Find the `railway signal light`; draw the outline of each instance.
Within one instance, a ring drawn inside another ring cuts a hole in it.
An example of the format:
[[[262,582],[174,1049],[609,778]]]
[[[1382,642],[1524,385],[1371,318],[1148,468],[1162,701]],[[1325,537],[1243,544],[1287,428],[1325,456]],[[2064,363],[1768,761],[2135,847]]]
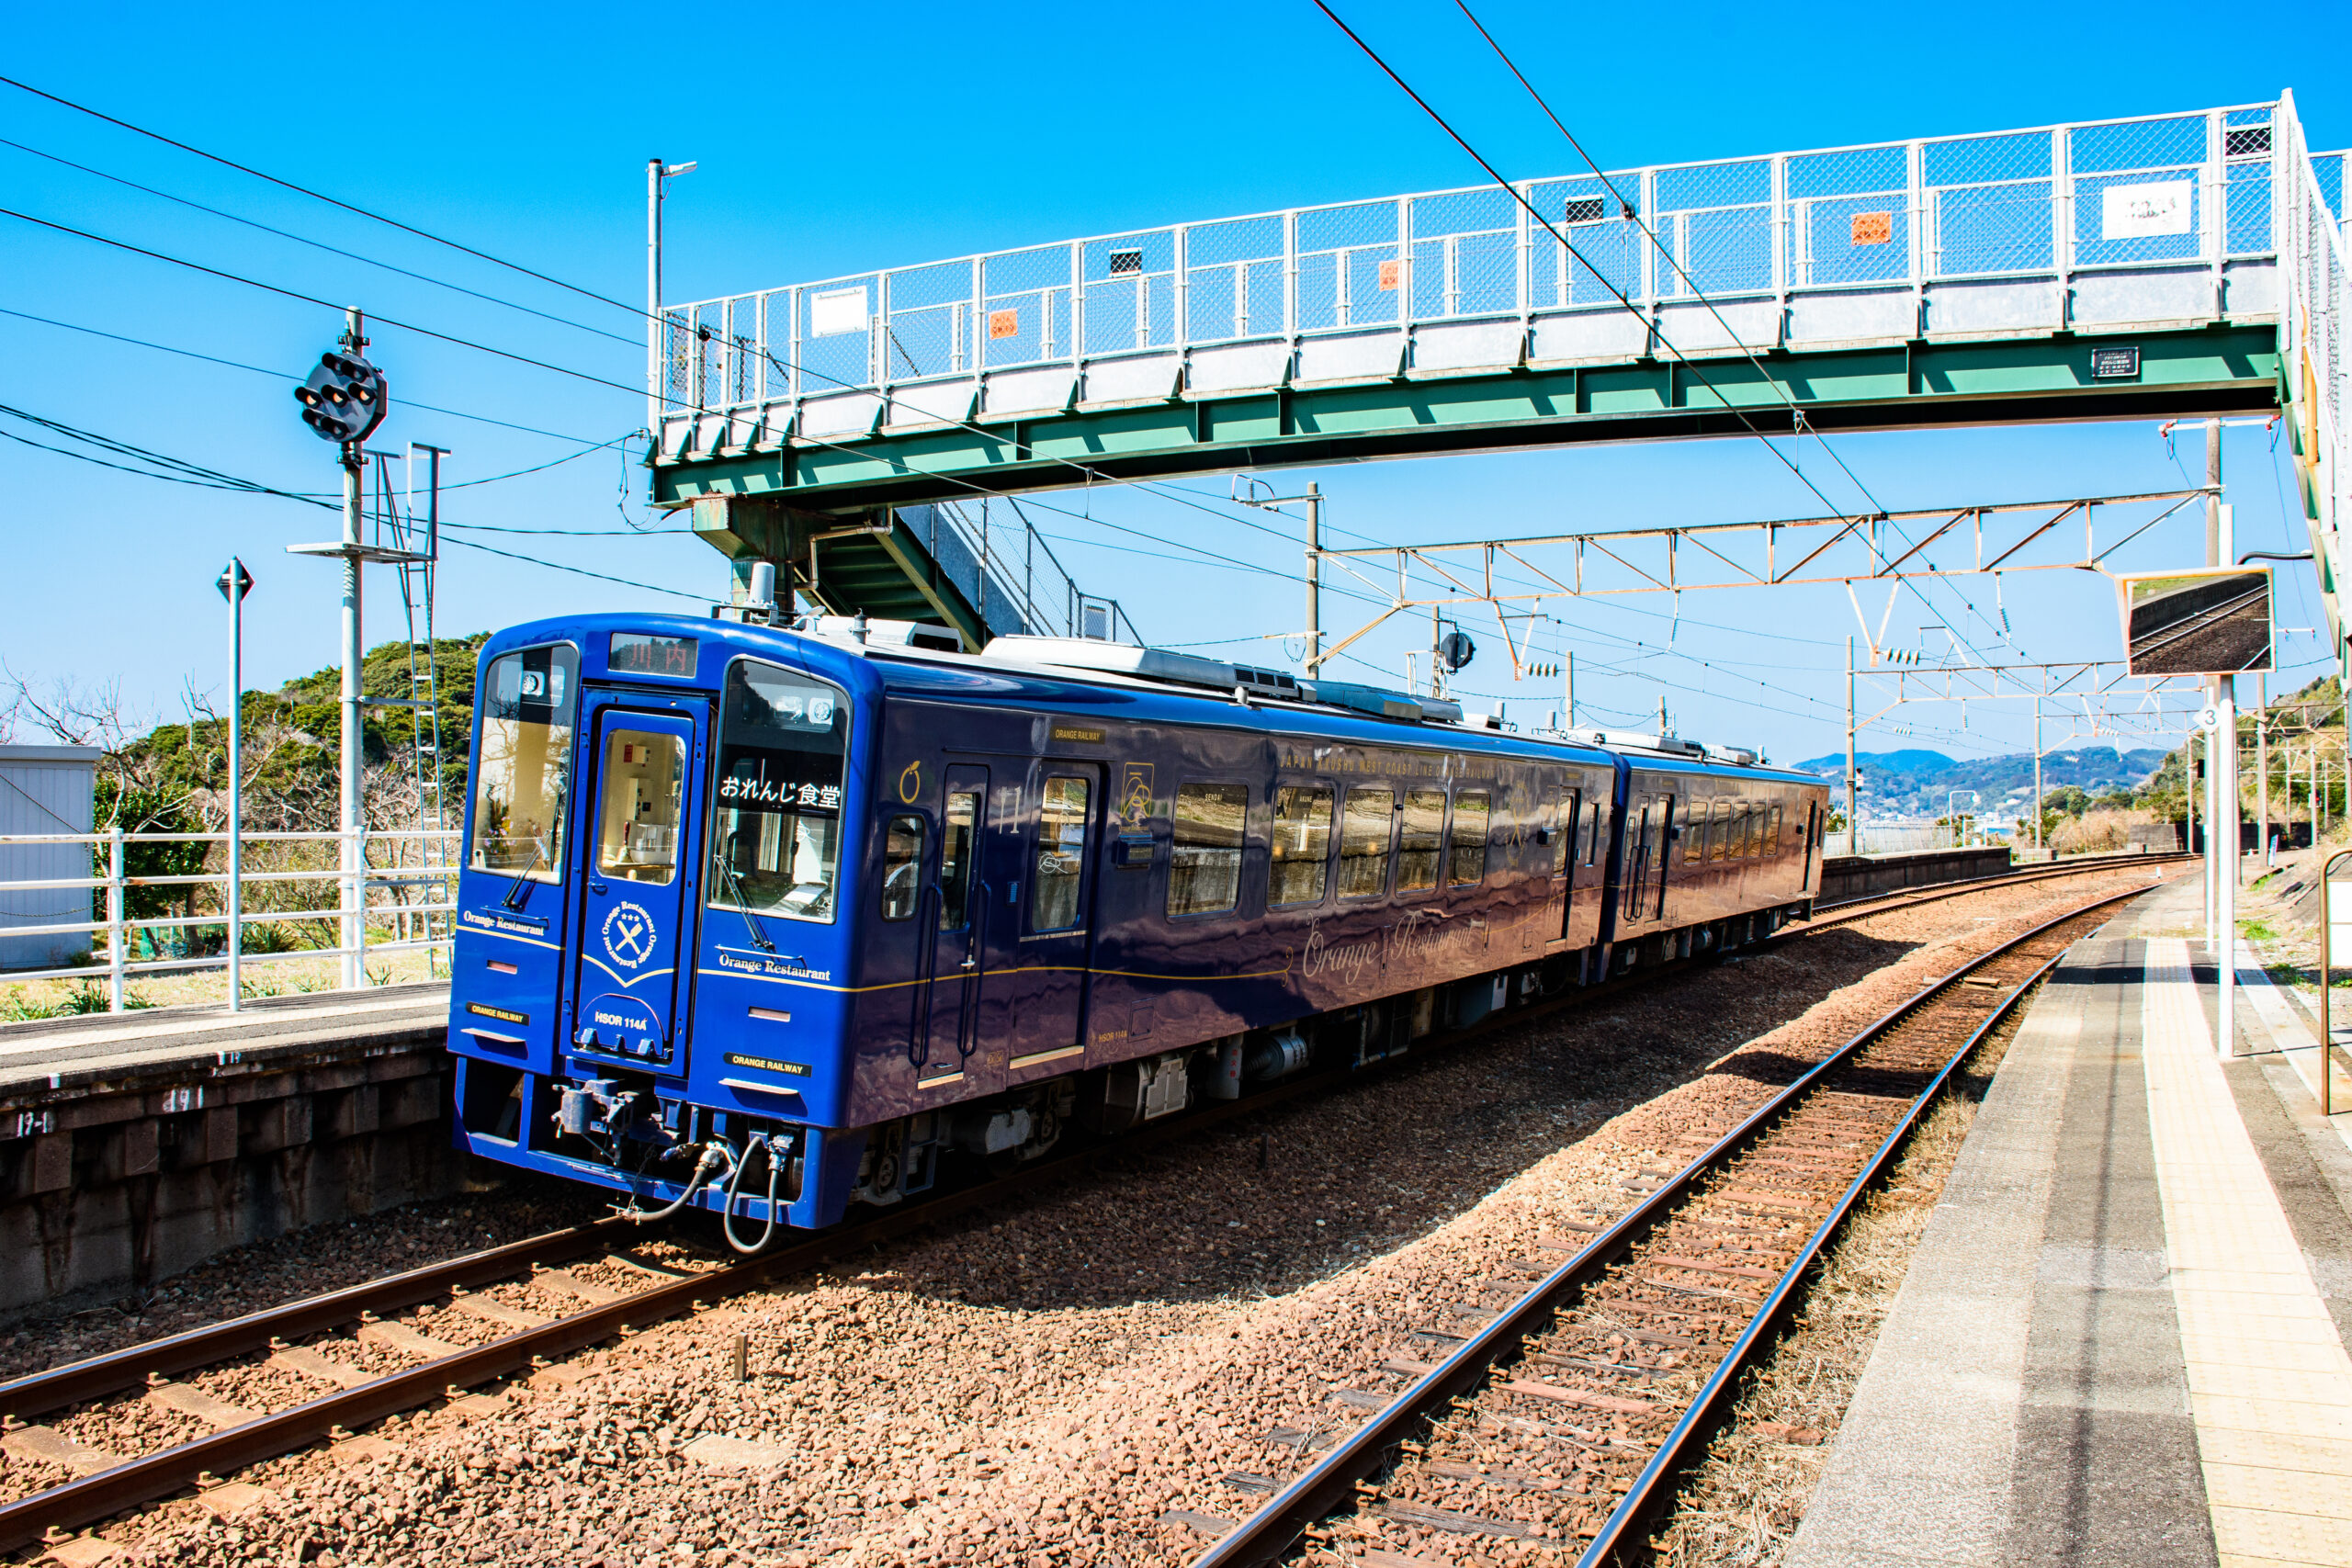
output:
[[[1475,656],[1475,642],[1464,633],[1457,630],[1445,635],[1439,642],[1439,654],[1449,672],[1456,672],[1469,666]]]
[[[304,385],[296,389],[294,395],[303,404],[303,420],[322,438],[343,445],[363,442],[381,423],[388,410],[388,384],[382,371],[357,355],[327,351]]]

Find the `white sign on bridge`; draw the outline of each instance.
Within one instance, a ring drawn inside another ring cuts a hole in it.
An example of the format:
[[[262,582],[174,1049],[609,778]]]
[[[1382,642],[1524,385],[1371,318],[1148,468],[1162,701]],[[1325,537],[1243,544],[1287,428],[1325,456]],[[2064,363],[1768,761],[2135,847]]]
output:
[[[2191,231],[2193,184],[2188,179],[2112,186],[2103,190],[2103,237],[2109,240],[2186,234]]]

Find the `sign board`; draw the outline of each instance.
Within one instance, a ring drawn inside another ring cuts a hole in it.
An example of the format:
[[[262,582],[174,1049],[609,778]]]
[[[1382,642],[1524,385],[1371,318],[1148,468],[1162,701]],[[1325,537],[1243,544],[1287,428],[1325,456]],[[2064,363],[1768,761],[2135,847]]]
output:
[[[1893,235],[1892,210],[1854,212],[1849,224],[1851,247],[1860,247],[1891,243]]]
[[[2340,968],[2347,955],[2352,955],[2352,877],[2332,875],[2327,878],[2327,898],[2329,916],[2326,936],[2331,966]]]
[[[2102,346],[2091,350],[2091,369],[2094,379],[2137,379],[2141,372],[2141,350],[2136,346]]]
[[[2109,240],[2188,234],[2191,231],[2194,186],[2189,179],[2109,186],[2102,191],[2102,237]]]
[[[2132,675],[2206,675],[2267,671],[2272,668],[2271,572],[2265,567],[2222,567],[2182,572],[2126,576],[2117,580],[2129,670]]]
[[[868,329],[867,288],[861,286],[818,292],[808,297],[808,333],[812,338],[865,333]]]

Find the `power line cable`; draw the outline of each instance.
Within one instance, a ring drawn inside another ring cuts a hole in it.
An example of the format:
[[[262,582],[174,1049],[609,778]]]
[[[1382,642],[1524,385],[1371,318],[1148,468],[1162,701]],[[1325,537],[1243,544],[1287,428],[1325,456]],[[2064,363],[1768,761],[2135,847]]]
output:
[[[150,478],[276,497],[330,511],[340,511],[337,505],[314,496],[283,490],[156,453],[0,404],[0,412],[120,454],[134,455],[141,460],[182,471],[159,473],[34,441],[1,429],[0,437],[72,458]],[[448,543],[537,566],[699,603],[709,603],[706,596],[519,554],[462,538],[450,538]],[[466,529],[469,525],[443,521],[441,529]]]
[[[0,306],[0,314],[62,330],[266,377],[291,384],[299,384],[304,378],[266,367],[161,344]],[[399,401],[403,407],[591,446],[605,445],[582,436],[546,430],[471,412],[436,406],[403,397]]]
[[[1737,406],[1672,341],[1670,337],[1598,267],[1419,92],[1323,0],[1312,0],[1318,9],[1536,222],[1605,289],[1623,310],[1634,316],[1703,387],[1803,485],[1826,507],[1843,518],[1851,515],[1834,502]],[[1790,401],[1793,434],[1802,434],[1806,426],[1801,412]],[[1974,646],[1946,622],[1954,637],[1973,650]],[[1942,622],[1942,615],[1921,594],[1920,600]],[[1872,502],[1874,512],[1884,512]]]
[[[71,226],[1,207],[0,217],[13,218],[41,227],[301,302],[340,312],[349,308],[329,300]],[[367,318],[378,325],[388,326],[626,393],[633,398],[642,397],[644,391],[606,378],[372,312]]]
[[[348,250],[197,201],[2,137],[0,144],[97,178],[249,228],[481,300],[636,347],[643,345],[628,337]]]
[[[640,316],[646,313],[640,309],[394,219],[266,173],[6,76],[0,76],[2,84],[270,184],[586,298]]]

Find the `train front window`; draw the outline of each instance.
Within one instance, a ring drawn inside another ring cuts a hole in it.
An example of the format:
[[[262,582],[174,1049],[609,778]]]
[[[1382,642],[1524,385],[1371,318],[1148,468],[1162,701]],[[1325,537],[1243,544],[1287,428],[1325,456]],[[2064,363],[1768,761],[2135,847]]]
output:
[[[567,645],[524,649],[492,660],[482,680],[481,754],[476,764],[476,795],[468,863],[472,869],[549,883],[559,879],[564,857],[563,835],[571,768],[577,652]]]
[[[1070,929],[1079,924],[1091,795],[1091,782],[1075,776],[1050,777],[1045,782],[1037,833],[1035,877],[1031,930],[1040,932]]]
[[[1428,890],[1437,886],[1444,841],[1446,795],[1442,789],[1410,790],[1406,794],[1398,859],[1397,891],[1402,892]]]
[[[1454,886],[1475,885],[1483,879],[1490,810],[1489,795],[1484,791],[1464,791],[1456,796],[1451,842],[1450,883]]]
[[[597,863],[602,874],[649,885],[666,886],[675,878],[685,747],[677,736],[627,729],[608,730],[600,785],[602,795]]]
[[[1167,911],[1170,917],[1228,912],[1238,905],[1249,789],[1243,784],[1186,784],[1178,788],[1175,804]]]
[[[1283,786],[1277,789],[1272,840],[1272,873],[1268,901],[1272,907],[1318,902],[1324,894],[1333,810],[1332,790],[1318,787]]]
[[[797,672],[748,660],[729,666],[722,708],[707,897],[711,906],[803,919],[831,921],[836,913],[843,796],[842,781],[849,722],[847,697],[838,688]]]
[[[1396,797],[1392,791],[1359,788],[1348,791],[1343,810],[1339,891],[1341,898],[1378,897],[1385,891]]]

